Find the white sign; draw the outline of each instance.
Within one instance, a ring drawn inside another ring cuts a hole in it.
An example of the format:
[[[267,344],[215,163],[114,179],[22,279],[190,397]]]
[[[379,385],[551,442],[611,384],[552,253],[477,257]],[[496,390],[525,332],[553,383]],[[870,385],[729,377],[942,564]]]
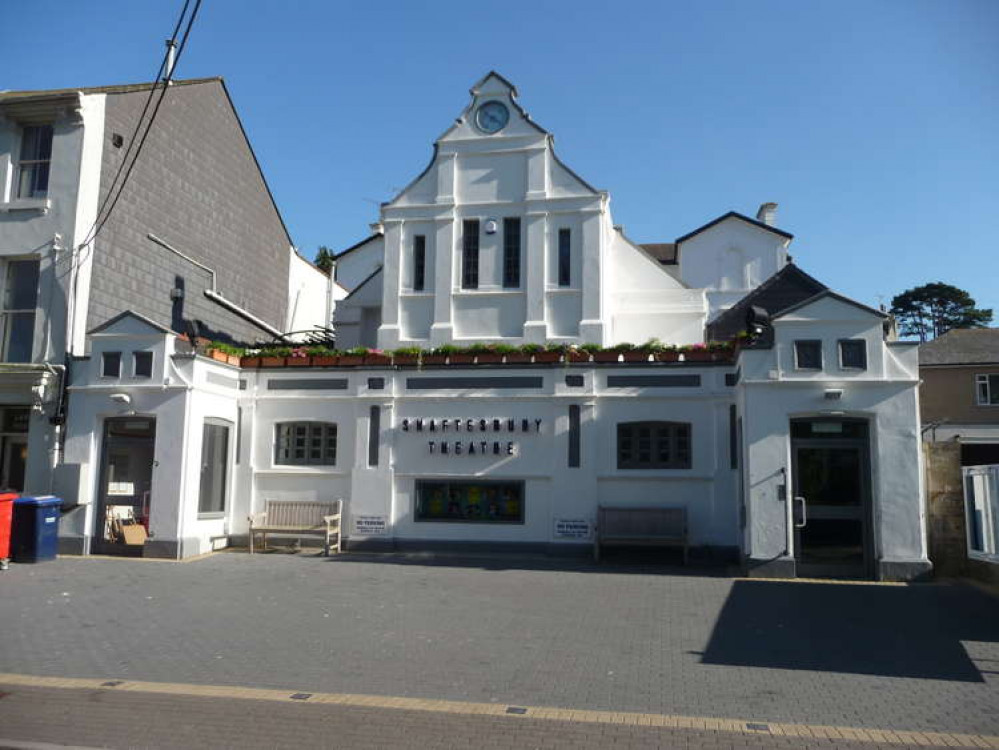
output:
[[[557,518],[555,521],[554,537],[562,539],[578,539],[587,540],[591,538],[591,528],[589,520],[585,519],[565,519]]]
[[[353,517],[355,533],[359,535],[371,536],[376,535],[383,535],[387,533],[387,516],[376,516],[362,515]]]

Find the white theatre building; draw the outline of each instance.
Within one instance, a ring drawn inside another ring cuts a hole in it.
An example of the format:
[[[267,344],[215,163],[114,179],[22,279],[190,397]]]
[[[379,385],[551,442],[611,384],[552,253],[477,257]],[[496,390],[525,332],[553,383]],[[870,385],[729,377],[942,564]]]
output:
[[[887,315],[831,291],[789,261],[790,234],[776,227],[776,204],[766,203],[754,218],[731,212],[669,243],[638,245],[612,223],[609,193],[595,189],[557,158],[552,136],[529,118],[510,83],[493,72],[473,86],[470,104],[435,144],[430,165],[382,208],[371,236],[337,256],[336,280],[351,293],[336,305],[337,347],[430,348],[448,344],[639,344],[653,337],[669,344],[690,344],[751,333],[748,343],[718,361],[398,364],[313,367],[233,367],[180,350],[171,331],[129,315],[92,332],[90,362],[72,386],[66,460],[81,464],[77,513],[64,527],[65,547],[88,551],[108,492],[101,473],[103,421],[123,412],[159,422],[141,460],[151,464],[150,554],[187,557],[247,536],[247,516],[269,501],[344,499],[347,548],[483,547],[584,553],[600,506],[685,507],[693,558],[740,561],[750,574],[912,579],[928,572],[920,466],[916,346],[894,341]],[[129,354],[130,347],[154,348],[158,390],[100,376],[101,351]]]

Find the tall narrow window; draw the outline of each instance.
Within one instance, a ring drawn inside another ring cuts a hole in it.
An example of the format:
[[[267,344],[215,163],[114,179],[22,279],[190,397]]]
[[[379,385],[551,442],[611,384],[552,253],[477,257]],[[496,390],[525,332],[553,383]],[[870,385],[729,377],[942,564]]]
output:
[[[52,145],[53,131],[51,124],[42,126],[27,126],[23,128],[19,162],[17,170],[17,198],[38,198],[47,196]]]
[[[571,230],[567,228],[559,229],[558,236],[558,285],[563,287],[571,285]]]
[[[521,222],[519,218],[504,218],[504,225],[503,283],[504,288],[520,288],[521,243]]]
[[[203,436],[201,474],[198,511],[200,515],[223,514],[225,507],[228,468],[230,423],[222,420],[208,419],[203,426]]]
[[[33,338],[39,279],[39,260],[15,260],[6,263],[0,321],[2,341],[2,362],[30,362],[32,358]]]
[[[568,465],[571,469],[580,467],[580,405],[569,405],[569,434],[568,457]]]
[[[425,287],[426,242],[426,237],[423,235],[417,235],[413,237],[413,253],[412,260],[413,264],[412,289],[415,291],[423,291]]]
[[[378,465],[379,461],[380,427],[380,406],[370,406],[368,446],[368,466],[374,467]]]
[[[479,220],[466,220],[463,222],[462,289],[477,289],[479,282]]]

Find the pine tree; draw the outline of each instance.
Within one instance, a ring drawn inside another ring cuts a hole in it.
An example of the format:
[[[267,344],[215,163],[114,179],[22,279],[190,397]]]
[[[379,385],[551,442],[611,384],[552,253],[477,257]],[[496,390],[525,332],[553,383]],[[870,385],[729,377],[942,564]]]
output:
[[[992,309],[979,309],[975,307],[975,301],[965,290],[940,282],[934,282],[910,289],[892,298],[891,313],[897,318],[902,336],[915,336],[924,342],[955,328],[986,328],[993,318]]]

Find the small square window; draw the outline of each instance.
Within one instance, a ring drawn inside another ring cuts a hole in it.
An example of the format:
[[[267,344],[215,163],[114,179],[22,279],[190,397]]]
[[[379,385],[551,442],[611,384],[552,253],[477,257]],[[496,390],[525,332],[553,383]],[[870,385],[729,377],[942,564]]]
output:
[[[867,370],[867,362],[866,341],[862,339],[839,340],[840,364],[841,368]]]
[[[801,370],[822,370],[822,342],[818,340],[798,340],[794,342],[795,354],[795,368]]]
[[[133,373],[136,378],[152,378],[153,354],[151,351],[138,351],[133,353]]]
[[[121,352],[104,352],[102,355],[102,365],[101,374],[103,377],[120,378],[121,362]]]

